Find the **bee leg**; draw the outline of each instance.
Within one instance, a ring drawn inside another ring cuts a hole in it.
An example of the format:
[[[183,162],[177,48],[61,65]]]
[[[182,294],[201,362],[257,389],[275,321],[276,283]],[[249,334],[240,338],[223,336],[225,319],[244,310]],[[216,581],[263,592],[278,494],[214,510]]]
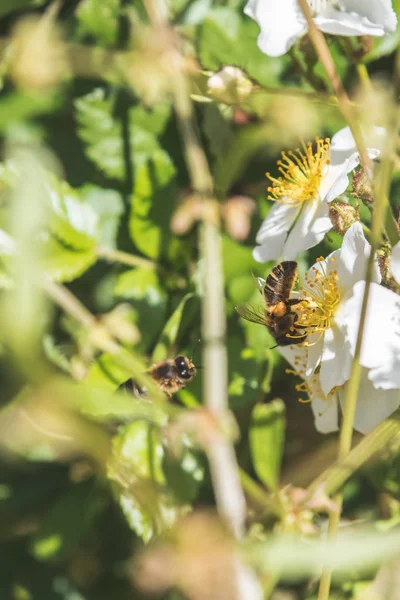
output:
[[[297,304],[301,303],[304,299],[305,298],[292,298],[286,301],[286,303],[287,306],[294,306]]]

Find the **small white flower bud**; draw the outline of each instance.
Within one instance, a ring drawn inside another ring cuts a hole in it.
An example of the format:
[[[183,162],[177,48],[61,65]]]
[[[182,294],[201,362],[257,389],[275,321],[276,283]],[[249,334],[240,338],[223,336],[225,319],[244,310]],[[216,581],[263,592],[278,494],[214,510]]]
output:
[[[229,104],[235,104],[245,100],[249,95],[253,89],[253,85],[240,68],[232,66],[225,66],[219,71],[210,76],[208,80],[208,93],[216,99]]]

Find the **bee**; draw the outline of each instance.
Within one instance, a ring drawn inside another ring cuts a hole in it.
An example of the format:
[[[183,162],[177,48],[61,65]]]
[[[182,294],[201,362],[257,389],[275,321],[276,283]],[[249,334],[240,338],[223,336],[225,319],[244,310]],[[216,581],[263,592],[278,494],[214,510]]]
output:
[[[303,335],[298,331],[303,328],[296,324],[298,317],[298,313],[292,308],[306,299],[302,298],[290,298],[297,275],[297,263],[294,261],[284,261],[273,268],[271,272],[264,283],[259,285],[260,292],[263,294],[264,306],[258,310],[248,305],[240,305],[235,308],[240,316],[249,321],[264,325],[277,342],[277,346],[282,346],[294,344],[300,344],[305,341],[307,335]]]
[[[196,376],[197,370],[191,359],[182,355],[180,355],[173,359],[169,359],[153,364],[147,372],[154,380],[159,388],[170,397],[181,389]],[[119,389],[124,389],[131,392],[135,395],[141,397],[146,396],[147,392],[146,388],[141,388],[131,379],[121,385]]]

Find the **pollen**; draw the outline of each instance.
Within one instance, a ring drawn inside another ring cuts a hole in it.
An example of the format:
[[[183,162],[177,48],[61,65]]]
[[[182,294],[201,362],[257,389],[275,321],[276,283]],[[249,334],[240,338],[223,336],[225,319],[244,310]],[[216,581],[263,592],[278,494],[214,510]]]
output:
[[[306,341],[304,345],[311,345],[320,339],[320,337],[325,331],[331,327],[331,322],[340,302],[341,296],[341,285],[334,261],[329,258],[329,263],[324,259],[319,259],[316,266],[312,267],[310,274],[306,274],[304,283],[300,291],[301,295],[306,299],[301,304],[301,309],[298,313],[297,323],[304,331],[305,335],[320,334],[311,341]]]
[[[329,164],[330,152],[330,143],[329,138],[322,139],[316,136],[315,141],[315,148],[311,142],[306,144],[303,142],[302,147],[292,151],[281,153],[281,160],[277,161],[278,169],[281,174],[278,178],[272,177],[270,173],[266,174],[271,183],[267,190],[269,192],[268,199],[292,206],[300,206],[304,202],[315,199],[318,195],[320,184]]]

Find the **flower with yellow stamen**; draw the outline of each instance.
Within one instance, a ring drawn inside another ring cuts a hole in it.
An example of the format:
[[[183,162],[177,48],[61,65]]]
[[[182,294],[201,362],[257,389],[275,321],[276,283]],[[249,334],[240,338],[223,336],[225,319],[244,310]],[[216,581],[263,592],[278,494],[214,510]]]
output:
[[[297,315],[296,325],[301,326],[300,332],[307,335],[306,341],[299,345],[294,338],[292,346],[278,346],[279,351],[291,364],[294,374],[305,380],[294,388],[309,397],[313,411],[317,429],[324,433],[336,430],[338,426],[338,407],[344,405],[347,385],[354,356],[365,285],[363,280],[370,251],[370,246],[363,235],[362,226],[358,222],[353,224],[345,234],[341,248],[323,259],[319,259],[306,273],[304,283],[296,294],[304,300],[295,306]],[[400,300],[398,295],[380,285],[380,274],[376,263],[370,290],[361,350],[360,363],[363,368],[359,395],[354,424],[355,429],[366,434],[399,407],[400,401],[398,390],[400,383]]]
[[[279,259],[290,260],[295,259],[297,254],[318,244],[332,227],[329,211],[330,203],[344,193],[349,183],[348,175],[359,163],[359,156],[356,151],[354,141],[347,127],[334,134],[331,141],[317,137],[314,143],[309,143],[294,151],[283,152],[277,166],[280,176],[267,173],[270,183],[268,190],[268,197],[273,203],[256,237],[257,246],[253,251],[254,258],[259,262]],[[379,150],[369,148],[368,152],[371,158],[376,158],[379,154]]]
[[[315,197],[318,191],[324,173],[325,173],[330,161],[330,141],[328,137],[324,140],[315,137],[316,149],[314,152],[311,141],[306,146],[303,142],[302,150],[298,149],[294,151],[284,152],[281,153],[282,159],[277,162],[278,169],[281,174],[278,178],[272,177],[270,173],[266,174],[272,184],[267,189],[269,193],[268,199],[293,206],[301,205],[302,203]]]

